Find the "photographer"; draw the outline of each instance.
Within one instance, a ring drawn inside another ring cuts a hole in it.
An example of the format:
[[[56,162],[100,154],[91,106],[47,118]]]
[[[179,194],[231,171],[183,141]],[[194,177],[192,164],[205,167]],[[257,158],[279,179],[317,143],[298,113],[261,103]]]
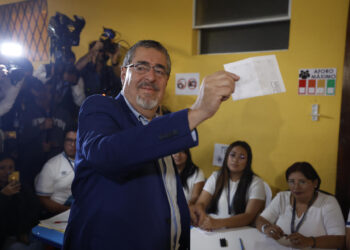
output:
[[[30,61],[26,58],[18,58],[16,59],[12,59],[11,65],[8,59],[6,60],[0,61],[0,116],[2,116],[9,112],[14,105],[15,102],[20,93],[22,88],[28,84],[24,84],[29,80],[27,78],[31,77],[33,73],[33,67]]]
[[[12,58],[2,61],[4,62],[3,66],[0,66],[1,70],[0,85],[0,126],[2,133],[1,133],[3,142],[2,146],[4,152],[16,158],[18,157],[18,134],[20,126],[20,122],[19,121],[27,106],[30,101],[29,87],[35,79],[32,75],[33,71],[33,67],[30,61],[26,58]]]
[[[122,87],[120,77],[115,73],[118,73],[119,66],[119,48],[117,43],[111,43],[111,48],[106,48],[104,43],[100,40],[101,41],[94,41],[90,43],[88,53],[81,57],[78,61],[75,66],[79,70],[84,81],[85,89],[85,93],[87,97],[93,94],[103,94],[115,97],[120,91]],[[108,60],[111,60],[111,66],[107,65]],[[117,71],[112,67],[118,68]]]
[[[49,83],[53,85],[55,90],[53,98],[56,106],[60,106],[65,109],[71,114],[74,120],[77,116],[78,110],[85,98],[84,85],[82,79],[80,79],[79,74],[74,65],[75,59],[75,55],[71,50],[67,50],[61,55],[56,55],[55,62],[39,66],[38,70],[34,72],[34,76],[38,78],[43,84]]]
[[[74,54],[71,49],[72,46],[79,46],[80,34],[85,25],[85,18],[74,15],[74,20],[61,13],[58,12],[50,18],[48,28],[48,34],[50,38],[50,55],[53,60],[50,64],[40,66],[34,75],[44,83],[50,83],[53,87],[53,98],[55,106],[63,108],[71,114],[72,120],[77,117],[78,110],[85,97],[83,82],[79,80],[79,72],[75,68],[74,64],[76,59]]]
[[[13,105],[18,94],[22,86],[23,82],[23,80],[20,84],[14,85],[12,85],[9,77],[7,77],[7,70],[5,66],[6,65],[0,65],[0,116],[2,116],[8,112],[10,110]]]
[[[59,153],[63,150],[64,138],[65,130],[72,125],[73,121],[69,112],[60,106],[55,105],[55,101],[53,98],[55,91],[54,84],[50,81],[43,85],[38,79],[36,82],[32,82],[30,89],[32,100],[21,117],[20,122],[20,126],[18,138],[19,144],[18,149],[19,147],[19,169],[22,173],[21,177],[21,181],[31,187],[34,185],[34,179],[48,159]]]

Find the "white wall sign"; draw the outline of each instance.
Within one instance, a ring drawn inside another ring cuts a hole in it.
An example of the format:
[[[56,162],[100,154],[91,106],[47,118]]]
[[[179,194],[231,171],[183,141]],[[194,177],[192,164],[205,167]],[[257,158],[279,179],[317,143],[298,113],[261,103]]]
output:
[[[298,94],[301,95],[335,96],[336,78],[337,72],[336,68],[311,68],[307,69],[299,69]]]
[[[213,165],[216,166],[221,167],[223,163],[225,154],[227,149],[229,145],[223,144],[214,144],[214,148]]]
[[[175,94],[178,95],[198,95],[200,82],[199,81],[199,73],[177,73],[175,79]]]

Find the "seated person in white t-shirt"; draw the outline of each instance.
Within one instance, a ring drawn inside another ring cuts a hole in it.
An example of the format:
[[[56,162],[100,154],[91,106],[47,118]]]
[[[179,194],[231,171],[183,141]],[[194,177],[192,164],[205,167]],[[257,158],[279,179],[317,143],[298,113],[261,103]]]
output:
[[[192,213],[192,220],[194,225],[209,231],[220,228],[229,228],[246,226],[252,223],[258,214],[263,210],[265,202],[265,191],[263,181],[253,173],[251,165],[252,163],[252,152],[250,147],[246,142],[240,141],[236,141],[229,146],[226,152],[222,168],[211,175],[207,181],[199,198],[195,206],[194,217]]]
[[[349,212],[346,224],[346,249],[350,250],[350,209]]]
[[[64,143],[64,151],[47,161],[36,179],[35,186],[36,192],[41,203],[48,213],[48,215],[43,215],[46,217],[52,216],[56,214],[60,213],[69,209],[72,201],[71,185],[74,177],[74,162],[76,151],[76,138],[77,134],[75,129],[66,132]]]
[[[187,149],[172,155],[176,166],[179,173],[185,196],[186,200],[189,205],[194,205],[196,202],[203,188],[205,180],[204,176],[203,171],[194,164],[192,160],[191,154],[189,149]]]
[[[343,216],[339,205],[336,199],[332,196],[319,191],[321,180],[314,168],[308,162],[296,162],[286,170],[286,178],[290,191],[279,192],[269,205],[258,218],[256,223],[257,229],[284,245],[292,246],[292,248],[301,248],[332,249],[343,248],[345,241],[345,228]]]

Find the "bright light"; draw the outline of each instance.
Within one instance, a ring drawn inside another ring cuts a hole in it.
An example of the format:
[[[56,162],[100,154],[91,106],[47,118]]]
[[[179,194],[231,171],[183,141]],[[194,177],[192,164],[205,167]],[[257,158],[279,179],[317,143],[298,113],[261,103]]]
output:
[[[3,56],[13,57],[17,57],[22,56],[22,53],[23,49],[21,45],[17,43],[3,42],[5,43],[2,43],[0,48],[1,54],[5,55]]]

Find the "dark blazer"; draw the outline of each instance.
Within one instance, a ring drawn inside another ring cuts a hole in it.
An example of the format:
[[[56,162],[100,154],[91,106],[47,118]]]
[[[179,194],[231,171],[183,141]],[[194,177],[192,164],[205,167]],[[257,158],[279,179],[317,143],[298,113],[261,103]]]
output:
[[[115,99],[99,95],[95,95],[86,99],[80,110],[79,119],[75,176],[72,186],[72,192],[75,200],[72,206],[68,225],[66,230],[63,249],[80,250],[109,250],[122,249],[163,250],[170,249],[170,208],[157,160],[162,157],[196,145],[198,141],[193,141],[188,122],[188,111],[184,110],[153,119],[148,125],[143,126],[128,107],[122,95],[118,95]],[[182,233],[180,239],[181,249],[189,249],[190,231],[190,216],[178,174],[177,175],[177,200],[181,216]]]

